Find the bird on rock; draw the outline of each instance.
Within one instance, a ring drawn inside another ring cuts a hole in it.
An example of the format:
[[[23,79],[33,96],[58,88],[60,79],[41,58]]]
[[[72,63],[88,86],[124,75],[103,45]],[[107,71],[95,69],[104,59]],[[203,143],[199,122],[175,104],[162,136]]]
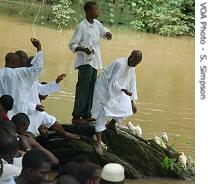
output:
[[[178,159],[179,162],[182,167],[186,168],[187,160],[187,158],[183,152],[182,151]]]

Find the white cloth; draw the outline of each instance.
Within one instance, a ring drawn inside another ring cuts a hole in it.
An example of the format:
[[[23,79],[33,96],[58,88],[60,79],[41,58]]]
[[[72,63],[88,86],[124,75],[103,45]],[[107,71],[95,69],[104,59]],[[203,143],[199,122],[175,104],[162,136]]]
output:
[[[110,117],[104,116],[104,115],[103,111],[101,111],[98,116],[96,120],[96,124],[95,129],[96,132],[101,132],[105,130],[106,129],[106,125],[108,121],[108,120],[113,119],[117,122],[119,123],[125,118],[123,117]]]
[[[75,49],[78,47],[82,47],[92,49],[94,50],[94,54],[93,54],[89,56],[83,52],[78,51],[76,56],[76,60],[74,66],[75,70],[78,66],[88,64],[92,66],[93,68],[97,69],[102,68],[102,62],[99,43],[100,37],[105,38],[106,32],[109,32],[109,29],[103,26],[98,20],[94,19],[94,20],[93,24],[91,24],[86,20],[88,19],[83,19],[76,28],[69,45],[69,47],[75,54]]]
[[[27,67],[15,68],[1,68],[0,71],[0,96],[5,95],[9,95],[13,97],[14,101],[13,110],[9,111],[8,115],[10,118],[15,114],[22,112],[27,113],[28,104],[28,100],[30,96],[30,89],[32,86],[35,80],[37,79],[41,72],[43,67],[43,55],[42,51],[39,51],[35,56],[31,62],[33,66],[26,68]]]
[[[1,177],[0,178],[0,184],[12,184],[14,183],[14,179],[12,178],[19,176],[21,172],[22,168],[22,167],[15,165],[15,163],[13,164],[9,164],[3,159],[1,159],[3,163],[3,172]],[[22,157],[18,158],[21,160],[22,160]]]
[[[99,115],[99,114],[103,114],[103,116],[110,117],[127,117],[133,114],[132,109],[131,100],[136,100],[137,98],[136,82],[135,69],[134,67],[129,67],[128,64],[128,59],[126,58],[120,58],[115,61],[102,71],[98,78],[97,77],[96,83],[94,89],[93,101],[92,110],[92,116],[97,119]],[[131,97],[127,96],[124,92],[120,91],[123,89],[126,89],[131,92],[132,92],[132,96]]]
[[[36,106],[37,104],[41,104],[39,97],[39,94],[44,95],[48,95],[55,92],[59,91],[60,87],[55,81],[53,81],[47,84],[41,84],[35,81],[31,89],[31,96],[29,105],[28,109],[28,113],[27,113],[30,120],[30,124],[28,128],[28,131],[32,132],[35,136],[39,135],[39,133],[38,128],[42,125],[48,128],[52,126],[56,121],[56,119],[55,117],[50,115],[46,112],[41,112],[36,110]]]
[[[30,90],[30,93],[29,106],[32,104],[38,105],[36,104],[41,104],[39,97],[39,93],[41,95],[49,95],[60,90],[60,88],[59,84],[58,84],[54,81],[51,82],[46,84],[40,84],[39,82],[35,81]],[[33,108],[29,107],[29,111]],[[35,107],[36,107],[35,105],[34,109],[35,111]]]
[[[49,128],[56,122],[56,118],[54,116],[50,115],[46,112],[45,111],[41,112],[39,111],[35,111],[34,110],[33,115],[28,115],[30,120],[30,124],[27,130],[28,131],[32,133],[36,136],[40,135],[39,134],[38,128],[42,125],[48,128]]]

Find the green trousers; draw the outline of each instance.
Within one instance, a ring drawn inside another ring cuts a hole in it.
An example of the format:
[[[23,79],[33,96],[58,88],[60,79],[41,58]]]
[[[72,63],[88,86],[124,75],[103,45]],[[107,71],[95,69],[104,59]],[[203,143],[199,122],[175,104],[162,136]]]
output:
[[[95,82],[97,77],[97,70],[92,67],[89,65],[82,65],[77,68],[78,70],[78,81],[76,85],[75,99],[73,112],[72,114],[74,118],[84,117],[91,117],[91,112],[93,96]]]

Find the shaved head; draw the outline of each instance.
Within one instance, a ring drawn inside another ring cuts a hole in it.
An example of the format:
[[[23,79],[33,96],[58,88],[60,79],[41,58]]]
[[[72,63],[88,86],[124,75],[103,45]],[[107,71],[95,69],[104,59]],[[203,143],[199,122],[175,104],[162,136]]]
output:
[[[142,59],[142,52],[139,50],[133,50],[131,54],[128,58],[128,65],[132,67],[134,67],[140,63]]]
[[[18,66],[20,62],[20,60],[19,56],[14,53],[11,52],[9,53],[5,56],[5,67],[14,68]]]

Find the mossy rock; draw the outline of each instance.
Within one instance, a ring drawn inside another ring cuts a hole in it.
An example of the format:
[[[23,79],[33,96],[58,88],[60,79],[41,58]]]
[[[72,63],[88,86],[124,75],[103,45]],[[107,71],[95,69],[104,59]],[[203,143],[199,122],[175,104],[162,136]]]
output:
[[[137,179],[145,176],[170,177],[190,180],[194,175],[194,165],[188,161],[187,168],[185,169],[181,167],[178,163],[178,159],[179,153],[169,146],[165,149],[156,144],[153,140],[146,140],[142,138],[137,137],[133,135],[126,128],[119,127],[119,134],[112,130],[108,128],[103,134],[103,141],[107,144],[108,148],[107,152],[102,155],[98,155],[95,151],[94,146],[95,142],[93,138],[92,138],[95,133],[95,128],[94,124],[87,126],[67,125],[63,125],[63,128],[67,131],[81,135],[81,139],[68,141],[61,138],[55,133],[51,133],[47,138],[41,137],[37,137],[38,142],[39,142],[46,148],[52,152],[60,160],[60,164],[63,165],[70,161],[75,157],[79,155],[84,155],[89,158],[89,160],[93,162],[101,165],[102,167],[106,164],[112,162],[119,163],[124,166],[125,170],[126,178]],[[167,161],[168,166],[163,162]]]

